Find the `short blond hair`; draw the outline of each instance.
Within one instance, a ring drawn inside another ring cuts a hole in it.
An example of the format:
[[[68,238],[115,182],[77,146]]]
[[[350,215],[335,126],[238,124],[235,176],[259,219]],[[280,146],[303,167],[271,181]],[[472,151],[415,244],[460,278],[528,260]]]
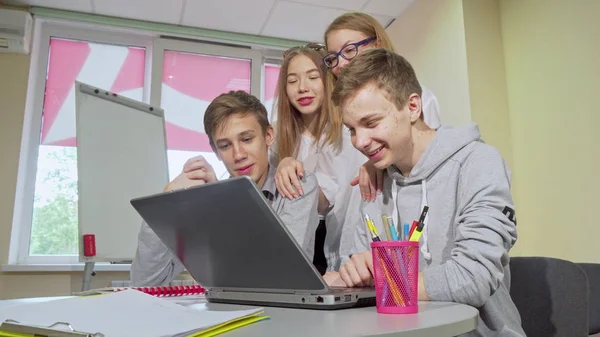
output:
[[[421,96],[422,90],[412,66],[405,58],[391,51],[380,48],[367,50],[360,54],[341,71],[332,94],[332,100],[335,105],[340,108],[360,90],[369,85],[373,85],[384,92],[388,100],[394,104],[398,110],[403,109],[411,95],[415,93]]]

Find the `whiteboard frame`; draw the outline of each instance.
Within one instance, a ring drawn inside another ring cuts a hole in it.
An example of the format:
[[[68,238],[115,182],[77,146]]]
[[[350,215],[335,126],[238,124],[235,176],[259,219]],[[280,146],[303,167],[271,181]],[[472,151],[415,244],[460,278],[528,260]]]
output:
[[[165,186],[169,180],[167,148],[167,143],[164,110],[158,106],[154,106],[134,100],[106,90],[101,89],[75,80],[76,109],[79,109],[80,103],[83,95],[87,95],[99,98],[153,115],[161,119],[164,147],[164,156],[165,160],[164,164],[165,172],[163,182]],[[100,262],[123,263],[130,263],[135,256],[118,258],[108,258],[101,256],[88,257],[84,256],[83,241],[83,230],[82,211],[81,213],[82,203],[79,199],[78,206],[78,231],[79,253],[79,262]],[[78,111],[76,111],[76,122],[77,138],[79,138],[79,133],[81,129],[79,124]],[[81,164],[78,151],[78,158],[77,162],[78,172],[81,172]],[[81,179],[78,179],[78,191],[81,191]],[[140,216],[140,226],[142,221]]]

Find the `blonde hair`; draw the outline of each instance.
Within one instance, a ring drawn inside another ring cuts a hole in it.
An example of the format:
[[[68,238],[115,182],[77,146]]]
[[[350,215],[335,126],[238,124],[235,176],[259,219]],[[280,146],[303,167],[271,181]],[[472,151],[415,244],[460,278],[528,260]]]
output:
[[[287,157],[297,157],[301,141],[302,134],[305,129],[300,113],[291,103],[287,94],[287,79],[288,69],[291,62],[295,57],[302,55],[307,57],[316,65],[324,85],[324,98],[314,129],[308,131],[315,136],[318,146],[322,146],[325,144],[331,144],[336,148],[341,138],[341,125],[333,125],[329,122],[330,116],[334,107],[328,95],[333,89],[332,79],[329,78],[329,73],[321,60],[325,55],[324,51],[318,51],[309,47],[298,47],[289,50],[285,55],[279,74],[276,91],[276,100],[277,122],[275,126],[276,129],[278,162]],[[322,133],[326,136],[321,138]]]
[[[367,37],[375,36],[378,44],[378,47],[392,51],[395,51],[392,43],[384,27],[373,17],[365,13],[359,12],[348,12],[336,18],[327,28],[324,34],[324,40],[327,45],[327,35],[333,31],[346,29],[360,32]]]
[[[348,12],[337,17],[327,28],[324,34],[324,40],[327,45],[328,35],[334,31],[346,29],[360,32],[367,37],[376,37],[376,42],[380,48],[383,48],[393,52],[394,48],[390,38],[382,25],[374,18],[366,13],[358,12]],[[329,122],[330,126],[341,130],[343,126],[342,114],[337,111],[338,107],[334,106],[330,111],[330,115]],[[327,76],[330,86],[326,88],[326,97],[331,97],[337,78],[333,72],[329,71]],[[341,143],[341,131],[339,137],[336,141]]]
[[[379,48],[366,50],[359,55],[341,71],[340,75],[331,96],[332,101],[336,106],[341,107],[360,90],[369,85],[373,85],[378,89],[384,92],[389,101],[393,103],[399,111],[403,109],[411,95],[415,93],[421,96],[422,90],[414,70],[410,63],[403,57],[391,51],[384,49]]]

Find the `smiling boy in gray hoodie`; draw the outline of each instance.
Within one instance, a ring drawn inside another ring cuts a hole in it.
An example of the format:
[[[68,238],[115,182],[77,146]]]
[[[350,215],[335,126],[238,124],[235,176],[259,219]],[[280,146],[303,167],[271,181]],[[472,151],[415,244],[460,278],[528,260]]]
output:
[[[420,267],[418,291],[420,300],[450,301],[471,305],[479,310],[479,325],[467,336],[525,336],[519,314],[509,294],[510,281],[509,251],[517,239],[515,211],[510,191],[510,175],[506,164],[497,150],[481,141],[477,126],[473,124],[459,128],[443,126],[436,130],[431,129],[424,123],[422,115],[421,87],[411,65],[400,55],[381,49],[371,49],[357,56],[340,74],[332,98],[342,113],[344,123],[350,130],[353,145],[367,156],[375,167],[386,171],[383,192],[375,203],[370,203],[365,210],[374,219],[380,218],[379,213],[394,215],[396,224],[409,223],[418,218],[424,206],[430,207],[420,241]],[[372,258],[369,246],[370,239],[365,226],[358,226],[351,250],[353,256],[340,268],[337,280],[329,274],[328,283],[335,285],[359,286],[372,283]],[[384,233],[382,225],[378,222],[379,232]]]

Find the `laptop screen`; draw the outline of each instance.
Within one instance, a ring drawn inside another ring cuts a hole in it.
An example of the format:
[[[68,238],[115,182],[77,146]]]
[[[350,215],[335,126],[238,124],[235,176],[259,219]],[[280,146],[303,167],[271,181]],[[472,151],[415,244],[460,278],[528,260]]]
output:
[[[328,289],[321,277],[277,216],[252,180],[247,177],[238,177],[181,190],[134,199],[130,202],[166,246],[174,252],[197,282],[204,287],[235,290],[291,293],[300,291],[305,292],[320,292]]]

